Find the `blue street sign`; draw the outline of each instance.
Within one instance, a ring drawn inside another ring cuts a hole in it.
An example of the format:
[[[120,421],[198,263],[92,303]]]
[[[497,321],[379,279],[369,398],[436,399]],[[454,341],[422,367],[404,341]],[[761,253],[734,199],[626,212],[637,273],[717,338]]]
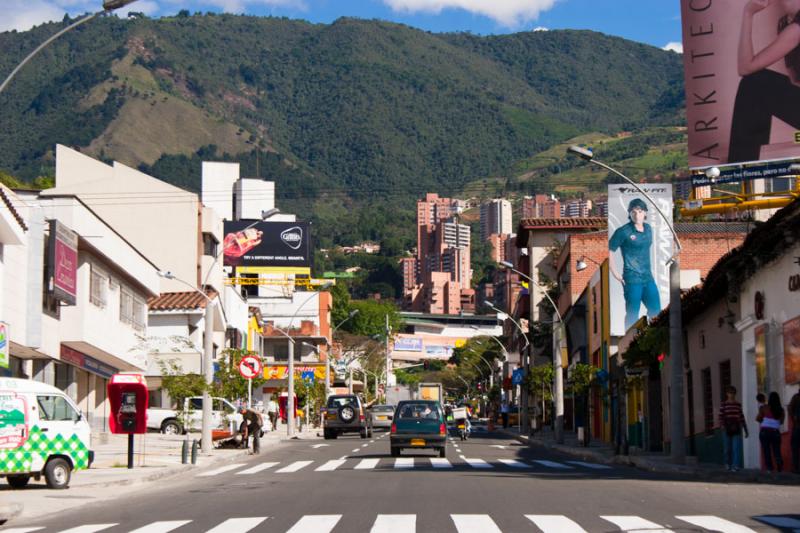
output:
[[[309,370],[311,371],[303,371],[300,377],[304,380],[310,380],[311,382],[315,382],[315,375],[313,370]]]
[[[512,385],[521,385],[523,381],[524,373],[524,369],[522,368],[517,368],[519,369],[515,369],[512,373]]]

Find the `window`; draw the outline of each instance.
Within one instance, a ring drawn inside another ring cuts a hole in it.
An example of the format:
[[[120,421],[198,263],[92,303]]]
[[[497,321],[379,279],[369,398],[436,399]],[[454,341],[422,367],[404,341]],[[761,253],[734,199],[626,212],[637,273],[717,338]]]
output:
[[[148,390],[148,407],[157,408],[162,408],[162,393],[160,388],[155,390]]]
[[[133,325],[135,330],[142,331],[145,329],[146,321],[146,309],[145,302],[141,298],[135,297],[133,299]]]
[[[701,349],[705,349],[706,347],[706,340],[705,331],[701,330],[699,336],[699,344]]]
[[[712,382],[711,372],[710,368],[704,368],[701,373],[702,385],[703,408],[704,416],[704,425],[706,434],[713,434],[714,418]]]
[[[133,324],[133,295],[128,289],[122,288],[120,292],[120,312],[119,316],[122,323]]]
[[[219,243],[213,234],[207,233],[203,233],[202,237],[203,239],[203,255],[207,256],[216,257],[218,253],[218,247]]]
[[[60,304],[53,294],[51,285],[51,279],[48,275],[50,271],[49,256],[48,250],[49,244],[49,236],[45,234],[44,243],[44,254],[43,277],[43,291],[42,308],[44,313],[55,318],[60,318]]]
[[[90,284],[90,302],[98,307],[105,308],[107,303],[107,298],[108,276],[93,264],[91,265]]]
[[[591,313],[592,311],[593,330],[594,334],[598,332],[597,309],[598,304],[596,288],[592,289],[592,304],[593,302]]]
[[[63,396],[53,395],[38,395],[37,400],[40,412],[39,417],[41,421],[76,421],[80,419],[80,415],[66,400]]]
[[[731,378],[731,364],[730,360],[726,360],[719,363],[720,385],[720,396],[721,400],[725,400],[725,392],[728,387],[732,385]]]

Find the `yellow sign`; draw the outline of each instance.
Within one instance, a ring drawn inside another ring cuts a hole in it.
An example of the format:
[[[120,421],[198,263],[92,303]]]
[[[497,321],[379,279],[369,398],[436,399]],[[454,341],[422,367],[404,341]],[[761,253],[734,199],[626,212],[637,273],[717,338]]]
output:
[[[294,368],[295,379],[302,379],[303,374],[313,373],[315,379],[324,381],[325,377],[325,366],[295,365]],[[288,367],[285,365],[266,365],[264,368],[264,378],[268,380],[281,380],[288,379]]]
[[[265,266],[251,266],[249,267],[241,266],[236,268],[236,274],[254,274],[267,273],[290,274],[310,275],[311,271],[310,267],[298,267],[276,266],[271,267]]]
[[[794,134],[794,142],[796,143],[800,143],[800,131],[796,131]]]

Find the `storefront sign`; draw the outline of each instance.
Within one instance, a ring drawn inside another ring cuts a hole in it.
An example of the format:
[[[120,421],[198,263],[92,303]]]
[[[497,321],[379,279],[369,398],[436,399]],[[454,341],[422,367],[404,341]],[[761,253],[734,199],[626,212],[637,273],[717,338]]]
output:
[[[783,323],[784,360],[785,381],[788,385],[800,382],[800,316]]]
[[[306,379],[302,376],[308,376],[308,373],[312,373],[316,379],[324,381],[326,370],[324,365],[320,366],[299,365],[295,364],[294,369],[295,379]],[[288,379],[288,367],[285,365],[266,365],[264,368],[264,378],[268,380],[283,380]]]
[[[50,220],[50,233],[48,249],[49,275],[52,286],[52,291],[55,298],[69,305],[75,305],[77,293],[78,241],[78,234],[56,220]]]
[[[395,339],[394,344],[394,351],[408,351],[421,352],[423,348],[423,342],[421,338],[415,337],[400,337]]]
[[[60,354],[60,360],[78,367],[89,372],[99,375],[105,378],[109,378],[118,372],[118,369],[105,364],[89,356],[62,344]]]
[[[5,322],[0,322],[0,368],[9,368],[9,349],[10,341],[8,331],[8,326]]]

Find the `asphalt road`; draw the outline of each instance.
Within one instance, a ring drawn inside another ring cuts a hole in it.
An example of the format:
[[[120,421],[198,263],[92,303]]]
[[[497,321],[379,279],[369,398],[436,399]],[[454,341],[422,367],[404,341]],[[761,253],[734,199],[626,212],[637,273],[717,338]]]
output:
[[[213,470],[183,475],[112,502],[98,503],[38,521],[1,528],[2,532],[63,531],[78,533],[133,531],[151,533],[210,531],[217,533],[242,533],[247,531],[290,532],[465,532],[680,531],[800,531],[800,487],[762,484],[723,484],[644,472],[635,468],[575,462],[572,458],[542,448],[523,446],[516,441],[479,430],[467,441],[449,440],[446,461],[438,460],[432,451],[404,452],[399,461],[389,455],[388,435],[379,432],[374,439],[362,440],[356,435],[328,441],[294,441],[266,453]]]

